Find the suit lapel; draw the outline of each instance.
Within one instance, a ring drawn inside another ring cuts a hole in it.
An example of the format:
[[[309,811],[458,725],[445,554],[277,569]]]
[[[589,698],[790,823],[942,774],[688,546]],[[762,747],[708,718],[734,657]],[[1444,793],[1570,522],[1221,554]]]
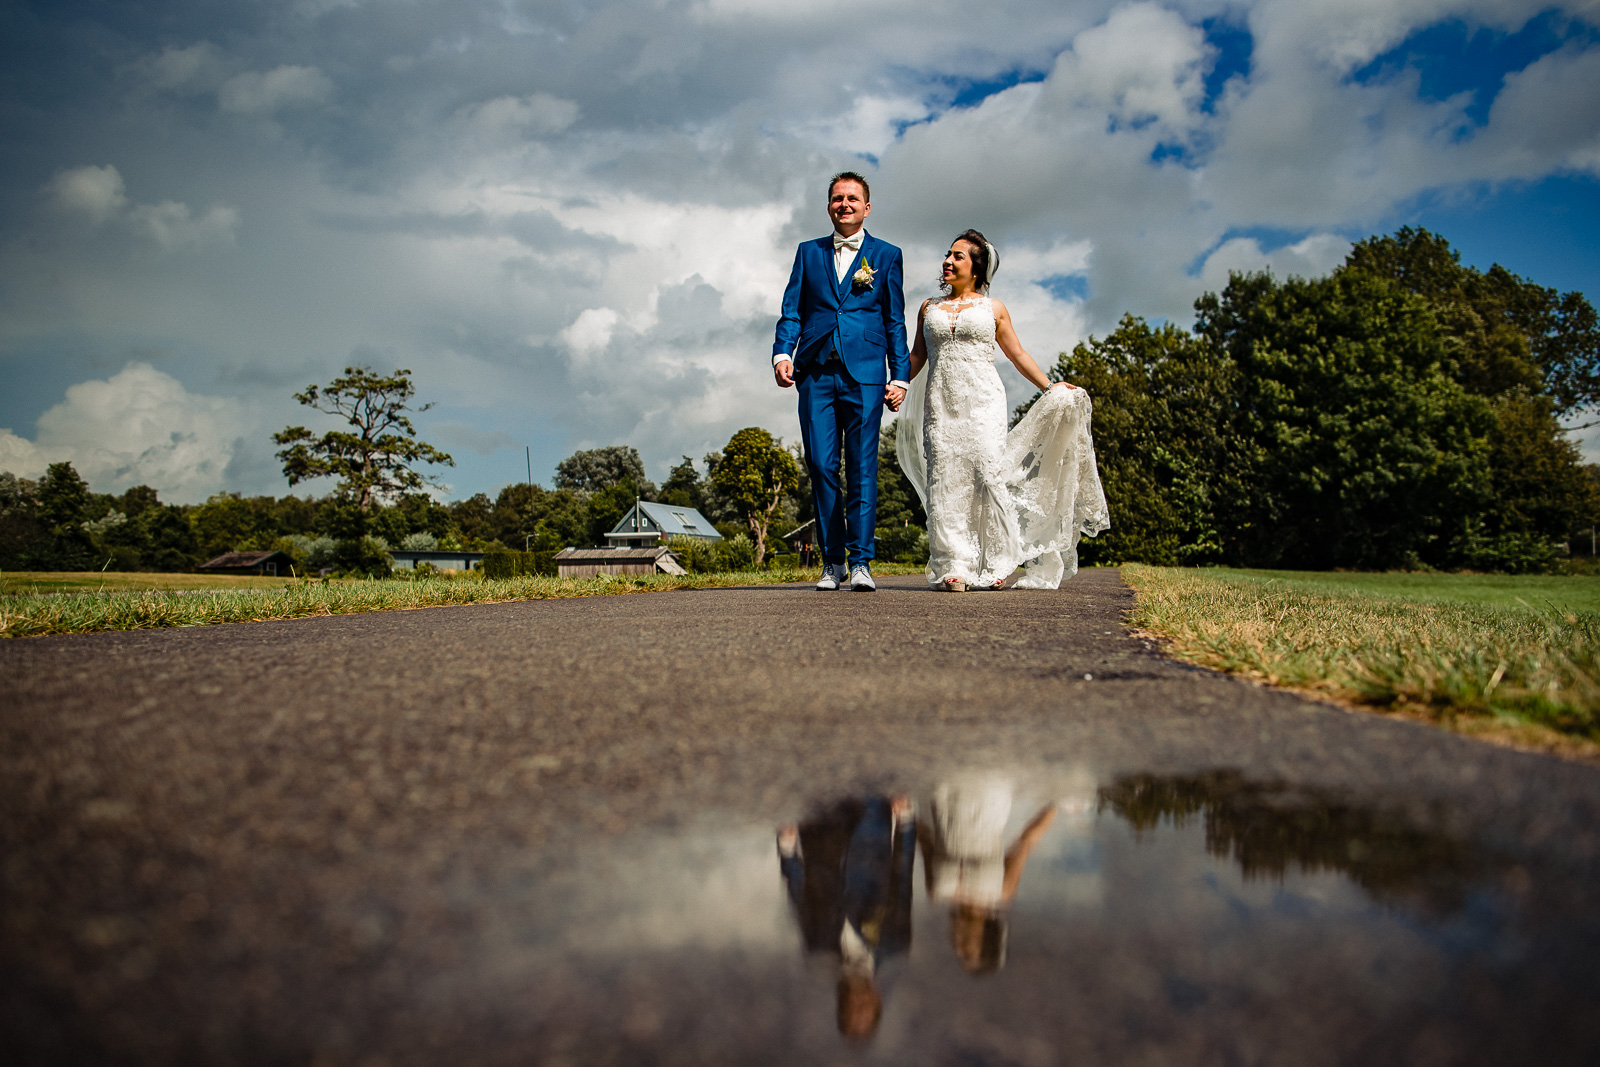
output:
[[[842,280],[838,279],[837,272],[834,276],[836,281],[838,297],[841,303],[849,296],[853,288],[853,278],[868,250],[872,238],[863,231],[863,240],[862,245],[852,260]],[[830,235],[829,242],[830,269],[832,265],[832,240]]]

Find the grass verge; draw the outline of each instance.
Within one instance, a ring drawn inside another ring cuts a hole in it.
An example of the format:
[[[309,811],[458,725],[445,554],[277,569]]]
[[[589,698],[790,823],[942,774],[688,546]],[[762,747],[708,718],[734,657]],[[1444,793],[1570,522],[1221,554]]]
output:
[[[1426,718],[1459,730],[1517,744],[1593,757],[1600,749],[1600,612],[1567,610],[1518,595],[1497,597],[1498,602],[1454,602],[1438,593],[1454,576],[1434,576],[1434,596],[1403,590],[1382,594],[1328,582],[1326,575],[1176,569],[1127,564],[1121,574],[1138,595],[1130,622],[1160,638],[1174,656],[1203,666],[1352,703]]]
[[[182,590],[205,589],[247,590],[284,588],[297,584],[297,578],[242,575],[222,575],[152,572],[66,572],[0,571],[0,595],[65,592],[115,592],[135,590]]]
[[[0,595],[0,637],[11,638],[298,618],[453,605],[782,583],[817,580],[819,568],[679,576],[659,575],[574,579],[527,577],[498,580],[462,577],[325,583],[309,580],[280,589],[113,592],[88,593],[72,596],[32,595]],[[921,566],[874,564],[878,575],[921,573]]]

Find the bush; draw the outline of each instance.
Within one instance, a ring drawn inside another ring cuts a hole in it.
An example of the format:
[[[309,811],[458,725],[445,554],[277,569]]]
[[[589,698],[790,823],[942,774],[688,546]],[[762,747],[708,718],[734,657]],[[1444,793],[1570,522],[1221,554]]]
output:
[[[482,561],[480,568],[484,577],[492,579],[501,579],[539,573],[536,566],[535,553],[517,551],[501,547],[489,549]]]
[[[684,569],[692,574],[713,572],[716,568],[716,560],[713,543],[701,538],[693,538],[680,535],[671,538],[668,546]]]
[[[769,558],[770,566],[775,569],[798,569],[801,565],[799,554],[789,553],[781,553]]]
[[[741,532],[734,537],[717,544],[715,550],[718,571],[747,571],[755,569],[755,545],[746,533]]]
[[[393,569],[393,561],[387,550],[388,546],[381,538],[369,537],[338,542],[334,554],[333,567],[344,575],[377,578],[388,577]]]

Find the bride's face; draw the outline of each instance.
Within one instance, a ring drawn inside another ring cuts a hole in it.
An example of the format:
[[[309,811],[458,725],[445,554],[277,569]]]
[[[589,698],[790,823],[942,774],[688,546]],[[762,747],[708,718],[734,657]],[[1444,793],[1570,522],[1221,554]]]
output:
[[[958,240],[951,246],[944,259],[941,277],[945,284],[958,291],[972,288],[974,283],[973,259],[976,249],[972,243],[964,240]]]

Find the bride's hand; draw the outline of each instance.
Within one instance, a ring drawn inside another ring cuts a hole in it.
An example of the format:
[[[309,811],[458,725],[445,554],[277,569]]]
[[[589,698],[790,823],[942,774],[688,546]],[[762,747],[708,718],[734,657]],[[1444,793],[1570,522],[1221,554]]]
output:
[[[1079,388],[1067,382],[1057,382],[1052,385],[1052,389],[1063,387],[1069,391]]]

